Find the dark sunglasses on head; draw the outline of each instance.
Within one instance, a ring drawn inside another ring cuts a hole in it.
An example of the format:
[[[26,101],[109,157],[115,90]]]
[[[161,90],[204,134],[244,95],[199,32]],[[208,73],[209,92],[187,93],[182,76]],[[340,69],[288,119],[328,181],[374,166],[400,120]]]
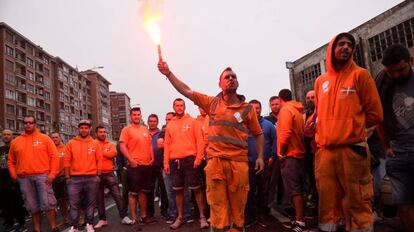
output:
[[[35,122],[27,121],[25,121],[24,124],[35,124]]]

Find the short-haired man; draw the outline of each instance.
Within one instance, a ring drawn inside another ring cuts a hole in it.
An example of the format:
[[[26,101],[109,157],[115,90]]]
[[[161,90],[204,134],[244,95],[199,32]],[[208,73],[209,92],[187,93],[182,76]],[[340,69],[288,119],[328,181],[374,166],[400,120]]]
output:
[[[99,187],[99,175],[101,174],[102,166],[102,151],[96,141],[90,136],[90,132],[92,124],[89,120],[81,120],[78,124],[78,136],[77,136],[69,141],[66,146],[66,155],[64,160],[65,174],[69,198],[70,208],[70,232],[77,232],[81,206],[84,202],[85,210],[84,209],[85,214],[86,228],[87,232],[93,232],[94,230],[93,226],[94,210],[96,203],[97,195]]]
[[[154,197],[157,193],[159,196],[159,200],[161,204],[160,207],[160,212],[163,217],[166,218],[168,217],[168,200],[163,178],[163,147],[159,146],[158,142],[159,136],[160,138],[161,131],[158,127],[159,120],[158,115],[154,114],[149,114],[147,121],[148,127],[152,140],[152,145],[154,156],[154,162],[153,169],[152,182],[155,183],[151,191],[148,195],[148,203],[147,201],[148,209],[148,213],[150,217],[154,217]]]
[[[348,225],[346,229],[353,231],[373,231],[373,225],[371,201],[373,196],[371,174],[366,142],[367,136],[366,129],[374,127],[383,121],[381,102],[373,79],[367,70],[357,66],[352,58],[356,47],[355,37],[348,33],[339,33],[330,43],[327,49],[326,63],[327,72],[318,77],[315,83],[315,100],[317,116],[316,133],[316,142],[319,148],[315,156],[315,174],[319,197],[319,229],[325,231],[336,231],[339,221],[337,210],[338,204],[342,199],[350,203],[343,211],[349,211],[352,221],[352,225]]]
[[[249,135],[248,144],[249,174],[249,183],[250,187],[245,212],[245,223],[246,227],[253,224],[257,220],[260,226],[267,227],[270,225],[268,217],[270,210],[268,206],[270,179],[271,179],[273,162],[277,159],[276,152],[276,130],[274,124],[262,117],[261,114],[262,110],[260,101],[254,99],[249,101],[256,113],[265,138],[264,145],[264,160],[265,166],[263,172],[257,175],[255,173],[255,161],[257,157],[257,153],[253,137]]]
[[[95,128],[96,140],[102,153],[102,166],[99,185],[98,194],[97,204],[99,220],[97,224],[93,228],[101,228],[108,225],[106,218],[104,189],[107,188],[112,196],[116,204],[122,224],[130,224],[132,223],[131,219],[127,216],[127,208],[123,204],[122,198],[119,187],[117,179],[114,173],[114,159],[117,153],[115,145],[106,138],[107,134],[105,127],[100,125]]]
[[[386,163],[386,172],[391,181],[393,194],[393,203],[398,206],[398,214],[407,231],[413,231],[414,225],[414,126],[414,70],[410,62],[411,56],[407,48],[398,44],[389,46],[384,52],[382,62],[384,66],[382,80],[379,86],[379,91],[384,111],[384,123],[379,126],[380,137],[382,137],[385,146],[387,158]]]
[[[176,90],[191,100],[197,105],[203,108],[209,115],[210,119],[208,135],[209,142],[206,152],[209,160],[205,169],[207,186],[209,190],[207,193],[207,200],[210,205],[212,231],[225,231],[229,230],[244,231],[244,210],[247,198],[249,184],[248,179],[247,139],[250,132],[254,137],[258,153],[258,157],[256,161],[255,168],[259,174],[264,169],[263,154],[263,149],[264,137],[255,113],[251,106],[245,102],[245,97],[237,94],[237,89],[239,85],[236,73],[229,67],[224,70],[220,75],[219,80],[219,86],[222,91],[219,95],[215,97],[202,94],[192,90],[172,73],[165,62],[158,62],[158,68],[161,73],[166,76]]]
[[[58,151],[59,166],[58,171],[59,169],[58,175],[55,179],[52,184],[54,192],[60,212],[62,216],[62,222],[57,225],[59,226],[64,225],[68,223],[68,216],[67,187],[64,172],[64,159],[66,151],[66,147],[61,138],[60,134],[57,132],[51,132],[50,136],[56,147]]]
[[[151,136],[149,131],[145,126],[141,125],[141,109],[138,107],[133,107],[130,111],[131,124],[123,128],[120,135],[120,145],[121,151],[126,158],[128,163],[127,166],[127,177],[129,193],[129,204],[131,212],[132,224],[144,224],[152,222],[147,215],[147,193],[151,191],[152,185],[151,181],[152,171],[152,167],[154,160],[154,156],[151,141]],[[136,214],[137,208],[137,202],[139,199],[140,211],[140,218],[139,221]]]
[[[282,89],[279,93],[279,97],[281,104],[281,109],[279,113],[279,118],[277,130],[278,146],[278,154],[280,158],[281,168],[281,172],[286,192],[292,203],[295,209],[295,220],[291,227],[291,231],[303,231],[307,230],[304,220],[304,208],[305,204],[304,197],[305,193],[304,186],[304,157],[305,153],[304,136],[303,130],[304,126],[304,122],[302,114],[304,108],[302,104],[292,99],[292,94],[290,90],[286,89]]]
[[[4,227],[4,231],[12,231],[15,220],[17,221],[18,225],[15,229],[15,231],[20,231],[24,230],[25,226],[25,210],[23,204],[22,194],[18,185],[15,181],[13,181],[10,175],[8,168],[7,160],[9,155],[10,144],[13,139],[13,133],[10,129],[6,129],[2,131],[2,140],[4,143],[4,145],[0,147],[0,208],[3,213],[3,216],[5,220]]]
[[[45,212],[50,225],[53,231],[58,231],[55,221],[55,213],[56,201],[51,184],[58,173],[58,152],[53,142],[50,137],[40,132],[36,127],[36,122],[35,117],[31,115],[24,116],[24,133],[12,141],[10,147],[8,163],[11,177],[19,182],[26,208],[28,212],[32,215],[33,227],[34,231],[40,232],[41,228],[41,211]]]
[[[183,99],[178,98],[173,101],[173,108],[176,114],[176,116],[171,120],[166,129],[164,149],[164,170],[167,174],[171,173],[172,181],[172,186],[176,193],[176,203],[178,211],[178,216],[175,222],[169,227],[172,229],[177,229],[184,224],[184,199],[185,183],[194,192],[200,215],[200,228],[203,229],[209,226],[204,215],[204,204],[203,195],[201,189],[201,177],[198,168],[203,158],[204,144],[202,131],[195,119],[185,113],[185,103]]]
[[[280,106],[280,101],[278,96],[271,96],[269,100],[269,106],[271,111],[268,116],[265,117],[265,119],[266,119],[273,123],[273,125],[275,125],[278,119],[279,112],[281,107]]]

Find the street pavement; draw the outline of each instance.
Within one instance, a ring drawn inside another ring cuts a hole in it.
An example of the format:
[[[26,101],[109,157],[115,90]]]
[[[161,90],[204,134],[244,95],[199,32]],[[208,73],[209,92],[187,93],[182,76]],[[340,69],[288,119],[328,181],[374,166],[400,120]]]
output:
[[[166,224],[164,219],[160,218],[158,210],[155,217],[158,222],[148,225],[136,226],[122,225],[118,213],[117,209],[111,197],[106,197],[107,219],[109,224],[107,227],[95,230],[98,232],[134,232],[139,231],[164,232],[171,231],[168,224]],[[277,211],[272,209],[271,214],[273,218],[269,227],[265,228],[261,227],[258,223],[245,230],[248,232],[272,232],[276,231],[279,232],[288,231],[282,227],[281,223],[289,221],[289,219],[285,214],[281,213],[282,210],[278,209]],[[401,224],[398,218],[389,218],[375,224],[374,231],[377,232],[401,232]],[[196,220],[195,222],[184,225],[176,231],[179,232],[206,232],[211,231],[208,229],[200,230],[198,221]],[[50,227],[47,223],[45,216],[43,216],[42,225],[42,232],[50,231]],[[26,226],[29,228],[25,231],[32,231],[30,218],[28,218]],[[67,232],[69,229],[68,224],[59,228],[62,232]],[[98,222],[97,213],[95,213],[95,218],[94,223]],[[57,222],[60,222],[61,219],[58,214]],[[157,206],[155,210],[159,209]],[[311,231],[318,231],[315,229]]]

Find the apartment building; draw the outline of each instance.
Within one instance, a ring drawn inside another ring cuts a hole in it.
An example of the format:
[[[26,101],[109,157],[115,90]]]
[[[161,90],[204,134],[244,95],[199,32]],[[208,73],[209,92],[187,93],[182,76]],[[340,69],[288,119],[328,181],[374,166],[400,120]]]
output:
[[[121,93],[113,91],[111,91],[110,94],[110,98],[112,126],[112,137],[114,140],[118,140],[120,135],[120,133],[123,127],[131,123],[130,122],[129,112],[131,108],[130,105],[130,97],[125,93]]]
[[[386,11],[370,20],[355,28],[350,31],[356,39],[357,44],[354,59],[358,65],[367,69],[374,78],[379,73],[382,68],[381,60],[383,51],[390,45],[398,43],[404,45],[410,50],[411,54],[414,54],[414,1],[407,0]],[[313,89],[315,79],[320,75],[326,71],[325,58],[326,60],[326,51],[328,44],[325,45],[304,56],[293,62],[287,62],[287,67],[289,70],[290,85],[296,99],[303,102],[305,101],[305,95],[307,91]]]

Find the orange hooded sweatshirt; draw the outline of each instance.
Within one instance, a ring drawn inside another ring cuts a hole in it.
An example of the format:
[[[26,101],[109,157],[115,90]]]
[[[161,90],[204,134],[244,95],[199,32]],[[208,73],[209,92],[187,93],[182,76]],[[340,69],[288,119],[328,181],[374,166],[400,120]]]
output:
[[[47,135],[40,133],[37,129],[31,134],[23,134],[15,139],[11,142],[8,161],[9,171],[12,178],[14,181],[18,176],[21,177],[42,174],[47,174],[54,179],[58,173],[58,152],[52,140]]]
[[[286,144],[288,149],[284,155],[297,158],[304,158],[305,151],[304,138],[304,122],[302,114],[303,109],[304,109],[303,105],[299,102],[292,100],[287,102],[280,110],[278,117],[277,128],[277,140],[278,154],[280,155],[281,144]]]
[[[76,137],[68,142],[66,146],[66,155],[64,164],[65,168],[70,168],[70,175],[97,175],[98,171],[102,170],[102,151],[96,141],[92,137],[82,138],[80,136],[76,136]]]
[[[59,168],[58,169],[58,176],[63,176],[64,174],[64,159],[66,152],[66,146],[63,144],[60,145],[56,147],[58,151]]]
[[[98,142],[99,147],[102,152],[102,173],[109,173],[114,171],[114,159],[117,154],[116,146],[107,139],[105,141],[101,141],[97,139],[96,140],[97,144]]]
[[[184,158],[192,155],[196,156],[195,163],[200,164],[202,160],[203,156],[204,146],[203,133],[197,121],[189,115],[185,114],[182,118],[175,117],[169,122],[167,126],[165,135],[164,156],[164,167],[169,167],[169,160]]]
[[[352,58],[339,71],[335,70],[333,62],[334,54],[333,47],[337,37],[335,37],[328,46],[326,60],[327,72],[318,77],[315,83],[315,102],[317,114],[316,137],[316,141],[319,147],[326,147],[345,146],[358,143],[365,142],[367,136],[365,130],[378,124],[383,120],[382,108],[380,100],[374,81],[368,71],[356,65]],[[356,50],[354,44],[353,52]]]

